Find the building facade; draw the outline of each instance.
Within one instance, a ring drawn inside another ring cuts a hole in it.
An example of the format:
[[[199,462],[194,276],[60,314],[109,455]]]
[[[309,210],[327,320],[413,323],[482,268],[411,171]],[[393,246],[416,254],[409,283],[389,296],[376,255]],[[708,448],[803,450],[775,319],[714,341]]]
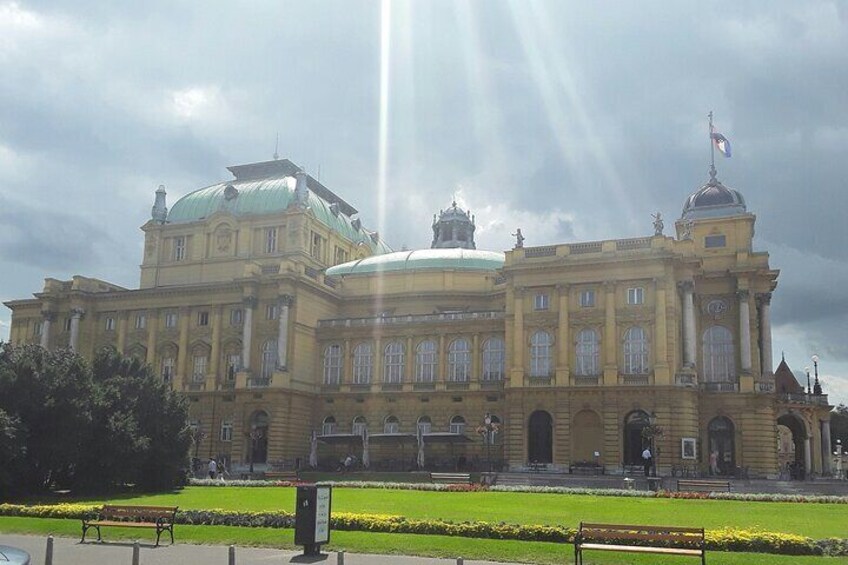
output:
[[[148,361],[165,382],[189,397],[192,424],[206,433],[197,447],[199,457],[220,456],[233,467],[334,466],[338,458],[353,452],[372,468],[525,468],[530,464],[565,470],[580,466],[615,474],[640,463],[643,447],[652,444],[660,474],[690,469],[776,477],[785,463],[779,459],[780,426],[791,434],[794,462],[806,473],[830,473],[829,408],[825,394],[776,388],[772,362],[770,304],[779,272],[769,267],[768,254],[753,248],[755,216],[748,212],[741,194],[720,184],[715,175],[689,197],[670,237],[657,216],[653,233],[639,238],[525,247],[519,230],[515,247],[502,253],[476,249],[474,217],[454,204],[434,218],[432,249],[395,252],[356,218],[356,209],[286,159],[231,167],[234,178],[187,194],[168,210],[161,186],[147,224],[139,289],[128,289],[79,275],[68,281],[49,279],[35,298],[6,302],[13,312],[10,341],[71,348],[87,356],[107,346]],[[496,424],[497,433],[479,433],[485,417]]]

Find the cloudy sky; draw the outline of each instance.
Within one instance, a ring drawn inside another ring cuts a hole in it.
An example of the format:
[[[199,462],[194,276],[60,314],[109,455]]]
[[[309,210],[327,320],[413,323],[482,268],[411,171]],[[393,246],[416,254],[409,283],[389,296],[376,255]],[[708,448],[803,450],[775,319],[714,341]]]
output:
[[[578,1],[399,1],[203,2],[0,1],[0,299],[23,298],[40,289],[46,276],[64,278],[80,273],[136,288],[142,249],[141,225],[148,219],[156,186],[165,184],[170,203],[192,190],[229,177],[225,166],[271,159],[278,134],[280,155],[292,159],[360,209],[362,219],[395,247],[429,247],[431,215],[455,199],[477,215],[479,249],[510,248],[510,232],[521,226],[529,245],[639,236],[652,233],[650,214],[660,210],[668,220],[677,219],[686,196],[706,181],[709,159],[706,113],[715,111],[717,128],[733,142],[733,158],[718,163],[720,180],[742,192],[757,220],[756,249],[770,251],[772,266],[782,271],[773,302],[774,350],[799,372],[817,352],[827,391],[836,400],[848,402],[848,99],[848,3],[844,0],[706,2],[645,0],[598,7]],[[8,337],[9,310],[0,311],[0,340]]]

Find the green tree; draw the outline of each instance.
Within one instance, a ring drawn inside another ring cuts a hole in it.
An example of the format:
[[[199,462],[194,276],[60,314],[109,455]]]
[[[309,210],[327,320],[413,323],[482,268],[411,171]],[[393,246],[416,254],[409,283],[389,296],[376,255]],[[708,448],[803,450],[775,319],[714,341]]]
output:
[[[831,438],[832,444],[831,451],[836,451],[836,439],[840,439],[844,450],[848,449],[848,407],[844,404],[839,404],[831,413]]]

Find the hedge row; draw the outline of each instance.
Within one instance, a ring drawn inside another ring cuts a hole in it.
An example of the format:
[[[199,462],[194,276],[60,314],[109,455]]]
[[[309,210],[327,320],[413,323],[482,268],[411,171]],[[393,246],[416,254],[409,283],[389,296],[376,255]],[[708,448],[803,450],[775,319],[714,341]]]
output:
[[[441,535],[475,538],[572,543],[576,529],[559,526],[508,524],[504,523],[472,522],[457,523],[440,520],[418,520],[392,515],[345,513],[334,513],[331,518],[331,528],[338,530],[391,533]],[[818,541],[799,535],[753,530],[727,529],[706,531],[707,549],[723,551],[772,553],[795,555],[848,555],[848,540],[831,539]],[[218,510],[186,510],[177,512],[176,519],[177,524],[206,525],[219,525],[251,527],[294,528],[295,514],[288,512],[238,512]],[[71,504],[25,506],[0,503],[0,515],[42,518],[79,518],[96,515],[100,507],[95,505]]]
[[[331,485],[335,487],[352,488],[425,491],[452,492],[472,492],[483,491],[607,496],[646,498],[700,499],[771,502],[848,504],[848,496],[720,492],[697,492],[653,491],[595,488],[536,486],[489,486],[474,484],[452,484],[406,483],[369,481],[323,481],[319,484]],[[226,487],[230,486],[243,487],[296,486],[307,482],[248,480],[225,481],[208,479],[190,479],[190,486]]]

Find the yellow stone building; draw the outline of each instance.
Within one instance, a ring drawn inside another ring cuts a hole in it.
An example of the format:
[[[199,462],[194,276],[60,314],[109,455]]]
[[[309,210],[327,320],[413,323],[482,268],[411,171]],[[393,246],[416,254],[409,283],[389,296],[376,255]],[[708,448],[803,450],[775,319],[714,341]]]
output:
[[[720,474],[778,475],[778,423],[791,431],[796,462],[811,473],[830,473],[828,408],[826,395],[776,389],[772,365],[770,303],[779,272],[770,267],[767,253],[753,250],[754,220],[739,192],[725,187],[714,176],[687,199],[673,236],[665,236],[658,216],[652,236],[526,248],[519,230],[515,248],[502,253],[476,250],[474,217],[454,204],[434,218],[432,249],[395,252],[357,219],[355,208],[286,159],[229,167],[235,178],[191,192],[167,210],[164,187],[157,190],[151,220],[141,228],[146,236],[138,290],[80,276],[68,281],[49,279],[35,298],[6,302],[12,312],[11,342],[70,348],[88,356],[104,345],[147,360],[169,384],[189,397],[192,423],[207,434],[197,447],[199,457],[220,456],[233,468],[304,467],[317,457],[327,467],[351,452],[375,469],[410,468],[423,456],[425,467],[484,469],[490,460],[498,468],[622,472],[628,465],[642,465],[643,428],[663,431],[652,440],[659,473],[714,467]],[[498,434],[479,434],[485,416],[498,425]]]

